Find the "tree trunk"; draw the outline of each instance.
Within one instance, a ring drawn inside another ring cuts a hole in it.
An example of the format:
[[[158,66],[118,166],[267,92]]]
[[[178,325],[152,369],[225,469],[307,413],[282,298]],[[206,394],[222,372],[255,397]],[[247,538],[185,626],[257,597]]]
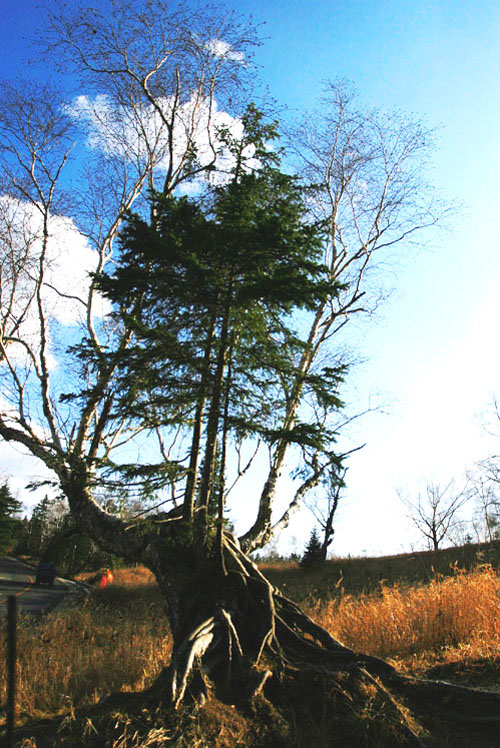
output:
[[[196,698],[206,696],[209,684],[219,698],[226,699],[229,694],[237,701],[248,700],[276,668],[304,666],[335,671],[355,664],[365,666],[374,673],[394,674],[393,668],[377,658],[354,654],[305,616],[295,604],[280,594],[261,573],[253,562],[242,552],[234,538],[224,533],[224,573],[221,569],[214,547],[213,559],[209,557],[203,571],[196,567],[194,546],[183,522],[179,521],[172,529],[168,542],[161,538],[147,546],[147,563],[155,574],[165,600],[174,642],[172,660],[167,674],[161,675],[161,683],[168,683],[168,697],[177,706],[184,700],[187,690]]]

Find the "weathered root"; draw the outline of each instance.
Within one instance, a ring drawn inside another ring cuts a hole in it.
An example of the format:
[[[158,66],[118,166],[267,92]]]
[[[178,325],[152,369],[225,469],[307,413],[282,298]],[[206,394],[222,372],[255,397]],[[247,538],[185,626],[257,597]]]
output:
[[[181,644],[174,651],[170,668],[170,684],[171,700],[175,707],[179,706],[184,697],[191,672],[194,666],[202,659],[213,640],[216,623],[213,616],[199,624]],[[198,700],[203,701],[207,695],[207,688],[202,669],[197,669],[199,673],[197,695]]]
[[[377,692],[382,701],[386,704],[386,707],[395,721],[399,722],[402,735],[408,748],[414,747],[417,748],[426,748],[426,744],[413,727],[401,705],[394,697],[392,693],[383,684],[380,680],[372,676],[366,669],[360,668],[359,674],[365,682],[370,683]]]
[[[414,704],[418,710],[424,710],[439,713],[440,717],[458,723],[500,727],[500,693],[488,691],[450,683],[445,681],[435,681],[409,678],[397,674],[391,681],[392,690],[400,694]]]
[[[346,676],[350,683],[362,682],[370,687],[383,707],[382,712],[397,724],[406,745],[420,748],[426,744],[412,724],[411,712],[421,715],[423,720],[433,714],[454,724],[474,724],[500,735],[500,695],[440,681],[418,680],[401,675],[388,663],[375,657],[357,653],[345,646],[316,624],[291,601],[279,593],[243,553],[232,539],[228,538],[225,544],[225,565],[227,570],[214,589],[208,617],[205,589],[203,603],[198,608],[206,612],[176,639],[168,678],[171,703],[178,707],[188,696],[202,702],[212,688],[217,698],[230,703],[249,704],[259,696],[269,697],[284,680],[300,673],[309,673],[311,677],[336,684]],[[190,600],[189,611],[196,610],[196,600]],[[401,706],[401,698],[410,711]]]

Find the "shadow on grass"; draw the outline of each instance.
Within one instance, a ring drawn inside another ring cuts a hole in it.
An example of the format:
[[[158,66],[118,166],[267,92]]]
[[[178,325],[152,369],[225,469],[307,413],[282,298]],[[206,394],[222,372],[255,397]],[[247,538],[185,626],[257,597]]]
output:
[[[500,662],[492,658],[480,658],[472,660],[444,663],[433,666],[427,669],[420,674],[422,677],[434,680],[443,680],[448,681],[462,685],[468,685],[474,687],[496,691],[500,690]]]

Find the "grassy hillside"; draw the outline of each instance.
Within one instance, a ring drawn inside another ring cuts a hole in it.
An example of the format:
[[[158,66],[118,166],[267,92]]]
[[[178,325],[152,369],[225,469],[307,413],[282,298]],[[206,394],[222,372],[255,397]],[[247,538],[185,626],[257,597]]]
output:
[[[144,568],[118,570],[114,585],[94,592],[82,609],[48,616],[36,625],[25,619],[19,629],[19,724],[24,723],[22,748],[42,748],[46,745],[136,748],[152,746],[212,746],[216,748],[280,746],[353,748],[363,745],[391,748],[399,744],[392,734],[380,735],[369,744],[348,736],[364,734],[377,715],[377,706],[367,694],[360,694],[359,702],[342,705],[340,722],[333,714],[319,713],[306,686],[287,709],[287,726],[279,714],[243,713],[213,699],[194,716],[187,713],[151,712],[122,701],[95,706],[109,692],[142,690],[151,683],[169,658],[171,642],[162,613],[162,601],[152,575]],[[387,658],[405,672],[500,689],[500,574],[494,566],[483,562],[498,552],[498,546],[470,546],[434,554],[411,554],[383,559],[348,559],[332,561],[315,570],[305,571],[292,564],[264,565],[264,572],[307,609],[309,614],[336,637],[357,650]],[[0,701],[6,702],[5,643],[2,639],[0,655]],[[65,716],[55,739],[56,723],[35,724],[35,720]]]
[[[340,558],[329,560],[318,568],[308,571],[301,569],[298,563],[280,562],[261,563],[261,568],[275,585],[285,590],[286,594],[299,602],[305,602],[309,595],[316,599],[325,599],[338,595],[340,590],[350,594],[375,592],[383,585],[403,584],[408,585],[427,583],[439,576],[451,576],[458,570],[469,571],[483,565],[490,565],[494,568],[500,568],[500,540],[489,543],[472,544],[435,551],[425,551],[371,558],[359,557]]]
[[[471,685],[500,688],[500,541],[488,543],[383,557],[334,559],[315,569],[305,570],[295,563],[276,563],[262,564],[262,569],[271,581],[304,607],[308,614],[337,638],[354,649],[387,659],[407,673],[427,677],[437,677]]]

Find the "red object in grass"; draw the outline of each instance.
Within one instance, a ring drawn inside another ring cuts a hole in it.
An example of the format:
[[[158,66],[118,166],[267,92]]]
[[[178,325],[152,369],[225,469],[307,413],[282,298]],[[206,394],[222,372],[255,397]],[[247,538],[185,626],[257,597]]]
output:
[[[107,581],[106,575],[101,575],[100,582],[100,588],[102,589],[106,587]]]

